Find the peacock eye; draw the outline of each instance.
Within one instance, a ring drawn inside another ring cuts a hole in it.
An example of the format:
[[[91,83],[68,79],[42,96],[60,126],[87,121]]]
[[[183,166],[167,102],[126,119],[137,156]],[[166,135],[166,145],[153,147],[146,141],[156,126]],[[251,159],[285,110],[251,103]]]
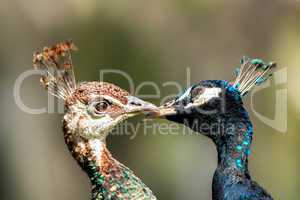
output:
[[[200,95],[204,92],[205,88],[201,86],[194,88],[191,92],[191,97],[194,98]]]
[[[109,101],[105,100],[102,100],[94,104],[94,110],[96,114],[100,114],[104,112],[111,104]]]

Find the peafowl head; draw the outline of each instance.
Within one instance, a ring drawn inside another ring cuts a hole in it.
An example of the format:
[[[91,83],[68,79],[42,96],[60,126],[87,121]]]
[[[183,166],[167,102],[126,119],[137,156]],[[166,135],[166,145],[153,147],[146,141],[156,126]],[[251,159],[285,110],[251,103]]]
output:
[[[241,61],[241,66],[236,71],[237,78],[234,82],[230,82],[223,80],[207,80],[194,84],[181,93],[174,99],[168,102],[164,105],[160,107],[160,111],[154,115],[167,118],[168,120],[184,124],[197,132],[199,132],[213,138],[217,138],[231,132],[226,129],[235,129],[239,121],[241,123],[237,126],[243,126],[248,123],[251,123],[247,112],[243,106],[242,98],[256,85],[259,85],[270,77],[275,66],[275,63],[265,64],[261,59],[251,59],[244,57]]]
[[[65,102],[64,131],[71,135],[78,136],[85,139],[95,138],[100,139],[105,139],[108,133],[117,125],[127,118],[150,111],[157,109],[157,107],[150,103],[143,101],[136,97],[132,96],[126,91],[119,87],[113,84],[104,82],[84,82],[77,85],[75,79],[71,57],[71,51],[77,49],[72,42],[64,42],[50,48],[44,48],[42,52],[38,52],[34,54],[33,64],[36,69],[44,69],[42,72],[41,83],[48,91],[50,93]]]
[[[85,138],[105,138],[108,133],[117,125],[126,119],[134,116],[140,114],[155,110],[157,107],[150,103],[143,101],[136,97],[132,96],[126,91],[117,86],[110,83],[102,82],[89,82],[79,85],[78,87],[71,96],[66,99],[66,113],[64,119],[70,132],[77,134]]]

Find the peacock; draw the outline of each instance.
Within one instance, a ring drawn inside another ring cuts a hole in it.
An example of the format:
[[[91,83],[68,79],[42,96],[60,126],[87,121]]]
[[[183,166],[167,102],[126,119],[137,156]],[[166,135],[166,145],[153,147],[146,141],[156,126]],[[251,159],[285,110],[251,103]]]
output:
[[[250,148],[253,135],[253,127],[247,111],[243,105],[242,97],[246,95],[252,88],[263,83],[271,76],[276,64],[272,62],[268,64],[259,59],[251,59],[244,56],[241,60],[241,65],[235,70],[236,78],[235,82],[230,82],[223,80],[205,80],[190,86],[183,92],[174,99],[161,106],[159,112],[151,114],[160,117],[164,117],[171,121],[183,124],[191,129],[208,137],[214,142],[218,153],[218,165],[213,176],[212,187],[212,200],[273,200],[268,192],[251,179],[248,168],[248,158],[251,152]]]
[[[41,70],[42,75],[40,80],[43,86],[47,89],[49,93],[64,101],[65,109],[65,113],[63,119],[63,130],[65,143],[74,158],[89,178],[91,183],[92,188],[91,200],[126,200],[130,199],[137,200],[155,200],[156,198],[148,187],[128,168],[113,158],[106,146],[106,137],[114,127],[121,123],[126,119],[142,113],[146,113],[158,109],[153,104],[143,101],[136,97],[130,95],[128,92],[113,84],[105,82],[84,82],[80,84],[76,84],[71,56],[71,52],[77,49],[71,41],[62,42],[50,48],[46,47],[40,52],[34,53],[33,60],[33,65],[35,69]]]

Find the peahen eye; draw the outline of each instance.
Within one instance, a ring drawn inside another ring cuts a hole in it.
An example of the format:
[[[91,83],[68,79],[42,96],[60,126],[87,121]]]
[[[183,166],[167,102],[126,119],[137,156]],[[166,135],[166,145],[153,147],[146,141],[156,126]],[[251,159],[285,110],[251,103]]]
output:
[[[106,100],[102,100],[94,104],[94,109],[95,113],[100,114],[104,112],[111,104],[109,101]]]

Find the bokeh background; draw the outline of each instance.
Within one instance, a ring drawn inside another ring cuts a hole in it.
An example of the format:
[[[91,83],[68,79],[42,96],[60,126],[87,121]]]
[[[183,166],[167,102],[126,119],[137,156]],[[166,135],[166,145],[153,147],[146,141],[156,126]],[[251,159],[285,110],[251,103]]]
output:
[[[73,55],[77,80],[98,80],[100,69],[119,69],[129,74],[133,79],[136,86],[144,81],[153,81],[161,87],[161,98],[178,92],[175,87],[162,87],[165,81],[176,81],[182,85],[186,86],[186,67],[190,67],[192,83],[202,79],[233,79],[233,71],[242,55],[278,61],[279,69],[287,68],[288,82],[279,86],[274,85],[254,95],[254,106],[256,111],[271,118],[275,115],[275,92],[279,89],[288,89],[288,129],[285,134],[273,129],[262,122],[250,111],[253,120],[255,133],[253,145],[253,152],[250,158],[250,169],[253,177],[271,193],[275,199],[298,200],[300,183],[299,165],[300,135],[299,115],[300,111],[299,96],[300,28],[299,24],[300,10],[300,0],[276,0],[272,1],[250,0],[241,1],[189,0],[116,1],[46,0],[1,0],[0,9],[0,85],[1,89],[0,152],[0,199],[40,200],[65,199],[81,200],[89,198],[89,183],[85,175],[72,159],[64,143],[61,128],[61,113],[33,115],[24,112],[17,107],[13,95],[13,88],[16,78],[23,72],[31,68],[32,53],[46,45],[50,45],[62,40],[71,39],[76,43],[80,50]],[[108,138],[109,148],[115,157],[135,171],[155,193],[159,199],[211,200],[211,181],[217,162],[216,152],[212,142],[203,136],[182,136],[179,130],[177,135],[139,134],[133,141],[127,136],[112,136]],[[38,77],[27,78],[22,86],[21,97],[27,106],[37,108],[47,106],[47,96],[38,83]],[[108,81],[115,83],[127,89],[128,85],[123,78],[111,77]],[[144,88],[144,94],[154,93],[151,88]],[[148,100],[158,104],[160,100],[153,98]],[[246,100],[246,105],[250,109],[249,96]]]

